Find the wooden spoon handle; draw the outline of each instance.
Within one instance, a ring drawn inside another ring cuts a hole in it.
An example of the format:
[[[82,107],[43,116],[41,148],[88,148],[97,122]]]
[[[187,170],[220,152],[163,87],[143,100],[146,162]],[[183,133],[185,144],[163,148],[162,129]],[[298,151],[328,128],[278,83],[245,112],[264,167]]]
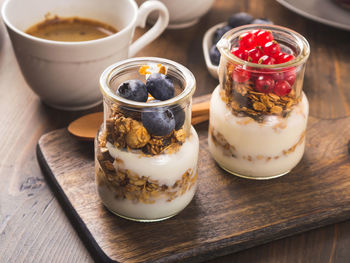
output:
[[[192,107],[192,117],[194,117],[202,115],[208,115],[209,113],[209,101],[204,101],[206,102],[197,103],[193,104]]]
[[[209,114],[203,114],[205,115],[199,115],[194,117],[193,116],[191,121],[192,125],[195,125],[206,121],[209,120]]]

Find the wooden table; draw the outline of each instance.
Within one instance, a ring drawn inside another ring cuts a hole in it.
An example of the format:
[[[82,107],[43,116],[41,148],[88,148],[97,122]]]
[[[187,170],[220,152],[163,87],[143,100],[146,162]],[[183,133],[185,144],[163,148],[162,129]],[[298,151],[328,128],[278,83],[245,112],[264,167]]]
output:
[[[36,143],[42,134],[58,128],[66,127],[69,122],[86,113],[101,110],[100,106],[88,111],[72,112],[58,111],[43,105],[35,94],[29,89],[20,72],[7,34],[1,26],[0,80],[1,84],[0,109],[1,114],[0,143],[0,262],[92,262],[91,257],[69,222],[45,181],[37,163],[35,152]],[[311,48],[311,54],[306,71],[304,89],[310,101],[310,115],[322,118],[341,118],[350,115],[350,33],[321,25],[303,18],[291,12],[272,0],[237,0],[233,1],[217,0],[212,10],[196,25],[187,29],[175,31],[168,30],[157,40],[137,55],[144,56],[157,56],[175,60],[187,66],[195,75],[198,83],[196,95],[204,94],[212,91],[217,84],[217,80],[213,79],[206,70],[202,52],[201,43],[204,32],[214,24],[221,22],[235,12],[246,11],[257,17],[268,17],[276,23],[297,30],[309,40]],[[350,220],[345,222],[332,225],[270,243],[210,261],[211,263],[226,262],[350,262]]]

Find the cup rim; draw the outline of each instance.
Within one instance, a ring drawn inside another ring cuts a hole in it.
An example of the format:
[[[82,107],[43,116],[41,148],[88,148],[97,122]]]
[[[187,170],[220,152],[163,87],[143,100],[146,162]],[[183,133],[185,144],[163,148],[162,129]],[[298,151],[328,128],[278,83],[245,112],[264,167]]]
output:
[[[151,108],[169,106],[177,104],[182,101],[186,100],[187,98],[192,97],[195,91],[196,87],[196,81],[194,76],[190,70],[184,66],[174,61],[167,59],[156,57],[137,57],[120,61],[111,65],[104,70],[100,77],[99,84],[102,95],[112,100],[125,106],[136,108]],[[131,64],[147,64],[145,63],[150,62],[158,64],[159,63],[163,65],[169,65],[175,67],[182,75],[186,82],[186,85],[180,94],[170,99],[153,103],[142,102],[132,101],[121,97],[113,93],[109,87],[109,83],[112,78],[118,73],[118,68],[121,72],[125,67],[127,67]]]
[[[137,17],[137,13],[138,7],[135,1],[131,0],[126,0],[130,3],[134,10],[134,15],[131,22],[125,27],[117,32],[109,36],[97,39],[84,41],[58,41],[45,39],[33,36],[29,34],[28,34],[14,26],[10,21],[6,13],[6,9],[8,5],[12,0],[5,0],[1,8],[1,15],[4,22],[7,27],[8,27],[17,34],[20,35],[25,38],[42,43],[47,44],[53,44],[61,46],[69,46],[90,45],[102,42],[117,37],[123,33],[126,32],[132,28],[135,24]]]

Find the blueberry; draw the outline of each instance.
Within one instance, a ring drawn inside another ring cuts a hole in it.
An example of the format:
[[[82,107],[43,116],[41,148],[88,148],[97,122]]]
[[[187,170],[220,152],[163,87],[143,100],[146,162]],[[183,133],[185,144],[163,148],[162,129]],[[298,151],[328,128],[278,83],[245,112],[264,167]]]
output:
[[[128,99],[134,101],[142,102],[146,102],[148,98],[148,94],[146,86],[142,81],[138,80],[130,80],[122,83],[118,88],[116,92],[116,94],[126,99]]]
[[[146,110],[141,113],[141,120],[144,126],[151,135],[160,136],[165,136],[171,133],[171,132],[175,127],[175,120],[174,115],[171,110],[163,108],[156,108],[155,110],[151,111],[146,111]]]
[[[172,109],[173,115],[174,113],[175,123],[175,130],[179,130],[183,125],[185,121],[185,111],[182,109],[180,105],[177,105],[176,107]]]
[[[183,125],[185,121],[185,113],[183,109],[182,109],[180,105],[176,105],[176,106],[170,109],[174,116],[175,120],[175,130],[179,130]],[[155,100],[157,99],[148,101],[148,103],[153,103],[160,102],[160,100]]]
[[[167,100],[173,97],[174,97],[174,86],[170,78],[163,74],[157,73],[152,73],[147,80],[146,85],[148,91],[154,98],[164,101],[162,100]]]
[[[220,57],[221,55],[219,51],[216,46],[217,45],[213,45],[210,49],[209,54],[211,62],[215,65],[219,65]]]
[[[232,29],[230,26],[226,25],[226,26],[216,29],[216,31],[214,33],[212,42],[214,43],[212,44],[216,44],[222,37],[225,33]]]
[[[229,26],[233,28],[236,27],[244,25],[249,24],[253,21],[254,18],[251,15],[244,12],[240,12],[240,13],[233,14],[228,20],[228,22]]]
[[[265,18],[256,18],[258,19],[254,19],[251,23],[252,24],[272,24],[274,23],[270,20]]]

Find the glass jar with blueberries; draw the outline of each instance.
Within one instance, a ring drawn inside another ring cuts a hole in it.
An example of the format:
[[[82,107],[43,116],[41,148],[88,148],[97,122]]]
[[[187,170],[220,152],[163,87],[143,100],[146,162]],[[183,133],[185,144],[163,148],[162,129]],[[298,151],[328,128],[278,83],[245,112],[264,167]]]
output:
[[[309,108],[307,97],[302,91],[305,67],[310,51],[309,44],[305,38],[293,30],[275,25],[246,25],[234,29],[226,33],[217,44],[221,56],[218,73],[220,84],[213,92],[210,104],[209,149],[213,157],[222,168],[238,176],[253,179],[266,179],[278,177],[287,173],[296,166],[303,156],[305,145],[305,137]]]
[[[104,109],[104,120],[95,140],[95,162],[97,191],[102,202],[110,211],[126,219],[146,222],[162,220],[174,216],[187,206],[194,196],[197,185],[197,165],[199,146],[198,136],[191,124],[191,106],[192,96],[195,90],[195,79],[192,73],[185,67],[175,62],[159,58],[134,58],[117,63],[106,69],[100,77],[100,88],[103,95]]]

